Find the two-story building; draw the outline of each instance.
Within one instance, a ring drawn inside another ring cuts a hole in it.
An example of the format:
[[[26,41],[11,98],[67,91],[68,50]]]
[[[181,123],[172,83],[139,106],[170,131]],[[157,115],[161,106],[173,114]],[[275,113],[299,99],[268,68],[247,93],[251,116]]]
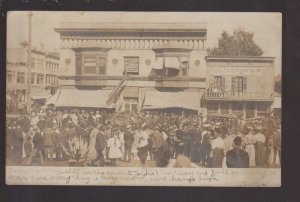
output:
[[[207,90],[205,97],[208,115],[223,114],[231,114],[240,116],[246,118],[251,118],[270,113],[271,108],[274,98],[274,57],[222,57],[206,56]]]
[[[58,53],[47,52],[44,50],[33,48],[31,51],[31,96],[33,100],[45,99],[49,97],[53,94],[58,87],[59,59]],[[28,70],[27,66],[28,54],[28,47],[26,42],[21,42],[22,48],[8,48],[7,51],[7,68],[6,66],[7,74],[7,86],[6,91],[9,102],[19,104],[27,102],[27,93],[28,89],[27,80]]]
[[[207,32],[206,23],[87,23],[61,23],[61,27],[55,29],[60,35],[61,42],[60,59],[61,74],[60,79],[61,90],[48,102],[53,104],[57,107],[81,107],[104,108],[112,108],[119,112],[126,112],[161,109],[185,109],[200,112],[204,109],[203,101],[206,85],[205,61]],[[111,104],[106,104],[112,91],[126,75],[130,75],[122,85],[122,90],[115,103]]]

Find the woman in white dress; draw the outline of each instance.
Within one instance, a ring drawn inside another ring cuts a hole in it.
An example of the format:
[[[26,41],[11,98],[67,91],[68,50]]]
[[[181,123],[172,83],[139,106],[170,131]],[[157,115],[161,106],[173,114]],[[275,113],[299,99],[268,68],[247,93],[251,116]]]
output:
[[[107,147],[109,150],[108,156],[111,161],[111,165],[114,166],[116,166],[116,160],[122,158],[122,153],[120,147],[121,147],[121,143],[118,135],[118,131],[113,131],[113,135],[112,137],[108,139],[107,143]]]
[[[256,142],[253,132],[253,128],[252,127],[248,127],[249,133],[244,137],[245,151],[248,153],[249,157],[249,167],[254,167],[256,166],[255,157],[255,147],[254,145]]]

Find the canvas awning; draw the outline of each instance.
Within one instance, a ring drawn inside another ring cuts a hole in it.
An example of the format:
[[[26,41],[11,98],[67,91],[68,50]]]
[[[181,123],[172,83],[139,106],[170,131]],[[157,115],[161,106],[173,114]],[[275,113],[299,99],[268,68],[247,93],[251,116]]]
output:
[[[180,69],[180,64],[177,57],[166,57],[165,60],[165,67],[167,68],[171,68]]]
[[[66,107],[97,108],[106,108],[111,109],[115,107],[115,104],[107,105],[106,102],[108,98],[108,97],[111,92],[111,90],[89,90],[69,89],[62,89],[49,99],[46,104],[53,104],[57,107]]]
[[[46,92],[44,89],[40,88],[32,88],[31,91],[31,99],[35,100],[42,99],[48,99],[50,96],[51,98],[51,96],[50,92]]]
[[[198,92],[181,92],[183,91],[177,92],[171,92],[151,91],[146,91],[145,94],[144,100],[143,109],[153,109],[174,108],[182,108],[196,110],[200,109],[200,97]]]
[[[57,90],[55,94],[48,98],[45,104],[48,105],[54,104],[54,106],[57,101],[60,94],[61,90]]]
[[[163,63],[163,57],[158,57],[155,62],[154,67],[154,69],[163,69],[164,63],[163,65],[164,61]]]

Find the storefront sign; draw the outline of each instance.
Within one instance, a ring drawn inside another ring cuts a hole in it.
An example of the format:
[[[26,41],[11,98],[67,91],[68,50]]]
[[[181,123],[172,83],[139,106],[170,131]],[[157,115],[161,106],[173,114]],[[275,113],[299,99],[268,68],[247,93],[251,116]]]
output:
[[[262,72],[262,70],[261,68],[251,67],[252,68],[246,67],[230,67],[222,68],[224,67],[220,67],[218,68],[213,68],[210,70],[210,74],[213,75],[218,75],[222,76],[226,75],[235,76],[261,76]]]

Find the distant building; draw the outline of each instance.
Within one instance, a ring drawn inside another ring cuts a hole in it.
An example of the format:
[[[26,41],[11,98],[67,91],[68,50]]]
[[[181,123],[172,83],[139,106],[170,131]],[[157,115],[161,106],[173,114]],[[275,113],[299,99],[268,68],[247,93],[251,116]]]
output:
[[[52,101],[58,107],[78,107],[111,108],[119,112],[129,112],[145,110],[165,109],[171,110],[186,109],[201,113],[204,108],[203,101],[205,90],[205,63],[207,31],[206,23],[90,23],[62,23],[60,28],[55,29],[60,35],[61,42],[60,63],[63,72],[60,77],[61,90]],[[106,104],[112,91],[126,75],[130,75],[121,86],[122,90],[117,92],[115,104]]]
[[[206,59],[207,87],[207,91],[205,97],[208,115],[219,114],[232,114],[247,118],[251,118],[271,113],[271,106],[274,100],[274,57],[218,57],[208,56]]]
[[[59,61],[59,54],[57,53],[46,52],[46,51],[34,48],[32,49],[31,68],[31,94],[33,100],[45,99],[49,97],[53,94],[58,87]],[[28,54],[27,47],[27,42],[21,42],[22,48],[8,48],[7,51],[6,72],[7,70],[7,87],[6,91],[9,104],[10,103],[16,103],[21,104],[26,102],[27,97],[27,74],[28,76],[27,61]]]

